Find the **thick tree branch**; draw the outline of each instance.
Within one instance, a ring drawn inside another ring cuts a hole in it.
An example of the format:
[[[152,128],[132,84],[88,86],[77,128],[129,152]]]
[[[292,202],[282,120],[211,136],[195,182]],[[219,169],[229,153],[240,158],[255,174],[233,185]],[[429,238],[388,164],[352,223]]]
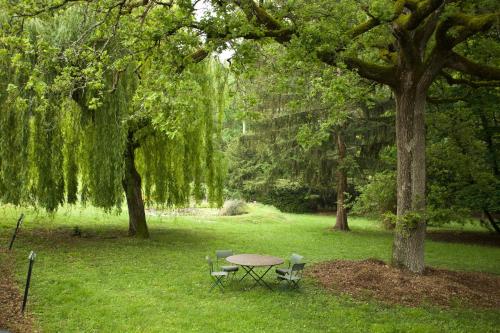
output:
[[[395,24],[401,28],[410,31],[416,29],[421,23],[423,21],[443,4],[446,0],[430,0],[415,2],[417,1],[407,1],[404,1],[405,8],[406,7],[410,6],[411,11],[408,13],[402,11],[398,18],[395,20]]]
[[[484,80],[500,80],[500,68],[485,65],[476,63],[454,52],[453,52],[444,66],[458,71],[466,74],[480,78]]]
[[[249,22],[255,19],[258,24],[270,30],[280,30],[284,27],[274,18],[252,0],[235,0],[234,2],[242,9],[246,16]]]
[[[447,82],[450,85],[466,85],[474,88],[487,87],[491,87],[500,86],[500,80],[478,81],[461,78],[457,79],[458,78],[454,78],[449,74],[443,71],[440,74]]]
[[[357,71],[359,75],[367,79],[369,79],[379,83],[386,84],[392,87],[396,85],[395,78],[396,74],[394,66],[386,66],[370,63],[354,57],[348,57],[343,59],[343,61],[349,69]],[[320,51],[316,53],[320,60],[325,63],[332,66],[338,66],[337,52]]]
[[[401,2],[395,3],[397,17],[392,24],[392,30],[399,46],[399,62],[402,67],[417,67],[422,63],[427,43],[434,31],[436,26],[445,1],[441,0],[414,1],[402,0],[406,8],[410,10],[403,10]]]
[[[388,85],[392,87],[396,87],[396,80],[395,82],[396,72],[394,66],[387,66],[370,63],[357,58],[348,57],[344,59],[344,62],[350,70],[351,69],[356,70],[360,76],[374,81],[380,83]]]
[[[500,12],[498,13],[480,15],[469,15],[461,14],[453,15],[447,18],[439,24],[436,30],[436,37],[437,47],[450,50],[455,46],[478,33],[487,31],[500,16]]]
[[[435,30],[437,25],[444,6],[441,6],[429,16],[421,26],[416,29],[414,38],[417,42],[419,51],[423,54],[429,40],[433,34]]]
[[[177,67],[177,73],[180,73],[186,68],[187,64],[192,63],[198,63],[205,59],[210,53],[205,49],[204,50],[203,48],[196,51],[185,57],[182,63],[182,64]]]
[[[414,67],[421,63],[422,61],[419,50],[417,48],[413,40],[411,33],[407,30],[397,25],[393,25],[393,33],[396,38],[397,42],[399,46],[399,50],[398,54],[400,61],[399,61],[402,66],[407,66]]]
[[[438,105],[441,104],[450,104],[455,103],[459,101],[467,101],[468,94],[464,96],[454,97],[441,97],[427,96],[426,101],[432,104]]]
[[[282,44],[290,41],[295,32],[293,29],[287,28],[276,30],[270,30],[256,29],[253,31],[248,31],[233,33],[228,30],[224,31],[215,30],[208,26],[200,26],[195,24],[190,27],[196,29],[197,29],[205,33],[208,39],[216,39],[229,40],[237,38],[241,38],[251,40],[256,40],[264,38],[272,38],[278,42]]]
[[[231,39],[238,38],[251,39],[272,38],[281,43],[285,43],[290,41],[294,33],[296,33],[293,29],[282,24],[263,9],[252,0],[233,0],[225,2],[232,2],[238,6],[244,13],[249,23],[253,23],[256,28],[251,31],[245,31],[236,33],[229,31],[226,26],[226,31],[221,31],[213,29],[211,26],[199,26],[195,24],[194,28],[203,31],[209,39],[213,39],[217,38],[222,39]]]
[[[354,38],[364,33],[381,24],[381,23],[377,18],[373,17],[371,17],[371,18],[364,22],[354,27],[350,32],[351,37]]]

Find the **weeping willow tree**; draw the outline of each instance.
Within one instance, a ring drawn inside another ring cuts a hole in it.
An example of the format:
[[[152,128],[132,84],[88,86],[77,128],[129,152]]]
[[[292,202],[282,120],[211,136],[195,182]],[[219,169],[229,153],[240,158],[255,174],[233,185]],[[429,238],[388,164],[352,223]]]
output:
[[[121,207],[125,196],[129,213],[129,234],[145,238],[149,236],[143,203],[171,206],[186,205],[193,198],[221,205],[223,176],[222,157],[218,147],[225,96],[225,70],[216,60],[190,57],[193,48],[186,44],[186,38],[194,46],[198,41],[196,36],[184,36],[184,49],[181,53],[174,44],[164,44],[145,54],[130,52],[124,32],[89,14],[86,7],[74,6],[49,17],[28,19],[23,24],[21,32],[14,33],[6,19],[2,18],[2,35],[0,41],[0,105],[0,200],[5,203],[37,205],[51,212],[66,203],[87,202],[106,211]],[[165,61],[169,53],[175,61]],[[110,36],[103,35],[104,31],[114,31]]]

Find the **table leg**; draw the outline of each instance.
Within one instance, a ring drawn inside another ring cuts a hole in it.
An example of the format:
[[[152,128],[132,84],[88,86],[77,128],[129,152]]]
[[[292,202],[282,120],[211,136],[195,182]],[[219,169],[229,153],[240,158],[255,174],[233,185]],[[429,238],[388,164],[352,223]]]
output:
[[[266,274],[274,267],[272,266],[270,266],[263,274],[259,276],[258,274],[254,272],[257,278],[256,279],[253,275],[252,277],[256,280],[256,283],[251,287],[253,288],[258,284],[266,287],[272,291],[274,290],[263,280],[263,279]]]
[[[242,266],[246,271],[247,273],[239,280],[241,281],[245,277],[248,275],[249,275],[256,281],[260,280],[259,279],[259,276],[254,269],[256,267],[252,266]]]
[[[240,279],[239,281],[241,282],[247,275],[249,275],[253,277],[252,272],[253,271],[253,267],[251,266],[241,266],[246,272]]]
[[[253,289],[256,285],[260,285],[264,287],[266,287],[272,291],[273,289],[263,280],[264,276],[275,266],[271,266],[261,275],[254,271],[254,266],[246,266],[242,265],[243,269],[247,272],[238,280],[241,281],[248,275],[250,275],[255,281],[254,285],[249,289]]]

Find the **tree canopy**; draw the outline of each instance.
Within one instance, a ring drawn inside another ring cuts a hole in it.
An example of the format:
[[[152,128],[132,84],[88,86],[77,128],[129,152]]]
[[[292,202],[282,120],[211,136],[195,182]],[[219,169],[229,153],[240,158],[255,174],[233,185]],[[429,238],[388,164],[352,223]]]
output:
[[[478,110],[479,101],[456,99],[465,90],[476,97],[483,93],[490,106],[498,95],[500,72],[498,33],[500,12],[496,0],[465,1],[455,0],[307,0],[281,1],[229,0],[225,1],[153,0],[48,0],[34,3],[30,1],[3,2],[1,53],[2,79],[0,101],[6,111],[1,115],[2,143],[12,140],[13,144],[2,144],[0,170],[3,201],[12,203],[33,202],[54,211],[63,201],[74,202],[79,191],[83,200],[108,209],[119,204],[125,190],[130,217],[130,232],[147,236],[142,195],[143,188],[148,202],[184,204],[191,195],[201,199],[205,186],[209,200],[220,203],[222,199],[223,170],[219,150],[221,116],[226,100],[227,72],[215,62],[205,61],[212,54],[231,48],[235,51],[232,68],[237,72],[259,64],[276,86],[267,85],[268,93],[276,93],[276,88],[289,89],[295,96],[287,97],[286,114],[305,101],[309,115],[316,106],[333,111],[315,122],[304,122],[292,136],[277,136],[283,140],[294,141],[293,154],[318,148],[328,135],[335,135],[337,204],[339,223],[347,228],[344,206],[349,156],[360,157],[363,138],[353,135],[368,111],[376,108],[368,95],[384,95],[385,99],[374,98],[390,109],[394,105],[395,150],[389,147],[384,151],[395,152],[395,176],[388,170],[376,179],[396,179],[396,225],[392,260],[394,265],[419,273],[424,270],[424,241],[427,222],[444,198],[490,213],[497,207],[488,201],[486,193],[495,193],[498,176],[495,129],[497,116],[494,111]],[[273,50],[272,41],[281,46],[274,48],[287,55],[283,58],[273,55],[268,65],[265,52],[255,52],[255,43]],[[442,106],[445,99],[456,110],[457,118],[475,115],[473,121],[456,121]],[[271,62],[281,59],[297,74],[283,77],[284,71]],[[255,98],[266,102],[265,92],[254,88]],[[443,156],[461,161],[454,169]],[[474,170],[466,185],[462,182],[467,170]],[[263,124],[282,127],[275,118]],[[481,124],[482,131],[471,131],[472,123]],[[481,161],[473,167],[471,156],[480,157]],[[485,88],[481,93],[470,92],[469,88]],[[439,172],[445,165],[451,173],[444,175]],[[258,77],[246,72],[248,82]]]
[[[472,3],[460,1],[434,0],[403,0],[399,1],[379,0],[359,3],[354,1],[297,1],[289,2],[273,1],[256,3],[252,0],[214,1],[220,5],[219,16],[226,23],[223,29],[209,31],[206,36],[254,39],[271,38],[277,42],[297,49],[331,66],[342,67],[355,71],[363,78],[388,86],[394,94],[396,105],[397,187],[397,218],[392,260],[394,265],[419,273],[424,270],[424,243],[426,224],[426,202],[425,109],[429,90],[432,84],[443,78],[449,84],[468,84],[474,87],[499,85],[500,71],[498,67],[498,42],[491,31],[498,30],[499,14],[496,2],[487,0]],[[228,11],[233,12],[237,7],[241,15],[227,19]]]
[[[220,127],[225,99],[226,70],[215,60],[207,59],[202,63],[191,57],[200,41],[199,37],[184,31],[159,44],[156,38],[158,21],[185,16],[181,8],[153,11],[146,20],[138,23],[136,15],[120,16],[120,20],[113,20],[108,17],[123,10],[104,3],[75,4],[56,11],[54,6],[42,13],[36,6],[14,7],[15,12],[30,11],[23,19],[12,26],[4,16],[1,42],[2,86],[0,98],[4,110],[1,117],[1,176],[2,201],[16,204],[32,203],[54,212],[63,202],[76,203],[80,194],[80,200],[108,210],[114,207],[121,208],[125,190],[130,216],[130,233],[147,237],[142,194],[141,173],[144,177],[144,187],[147,204],[185,205],[193,195],[198,200],[205,198],[219,206],[222,202],[222,161],[219,149]]]

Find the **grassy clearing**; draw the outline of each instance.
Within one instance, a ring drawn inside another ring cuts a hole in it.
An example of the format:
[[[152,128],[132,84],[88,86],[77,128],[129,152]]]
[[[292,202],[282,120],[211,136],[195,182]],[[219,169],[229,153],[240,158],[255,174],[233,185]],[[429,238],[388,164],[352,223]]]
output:
[[[209,278],[204,256],[222,248],[231,248],[238,253],[261,253],[287,257],[294,251],[303,254],[310,263],[339,258],[360,259],[371,257],[389,260],[392,235],[379,229],[375,222],[359,218],[351,219],[352,233],[333,233],[328,228],[334,224],[334,217],[306,215],[283,214],[269,207],[251,205],[249,214],[237,217],[150,217],[151,240],[137,240],[126,237],[127,215],[107,215],[91,209],[62,211],[53,219],[30,211],[15,246],[19,284],[23,283],[27,253],[33,248],[37,253],[29,308],[43,332],[203,332],[227,331],[232,332],[491,332],[498,330],[500,311],[465,309],[458,307],[444,310],[429,306],[414,308],[388,306],[375,302],[357,301],[345,296],[333,295],[320,289],[313,281],[306,281],[300,292],[281,290],[272,293],[261,288],[246,291],[234,285],[222,293],[209,291]],[[426,241],[426,260],[428,265],[457,270],[483,271],[500,274],[500,248]],[[19,211],[3,207],[0,212],[0,244],[6,245]],[[82,229],[83,237],[71,237],[75,225]]]

